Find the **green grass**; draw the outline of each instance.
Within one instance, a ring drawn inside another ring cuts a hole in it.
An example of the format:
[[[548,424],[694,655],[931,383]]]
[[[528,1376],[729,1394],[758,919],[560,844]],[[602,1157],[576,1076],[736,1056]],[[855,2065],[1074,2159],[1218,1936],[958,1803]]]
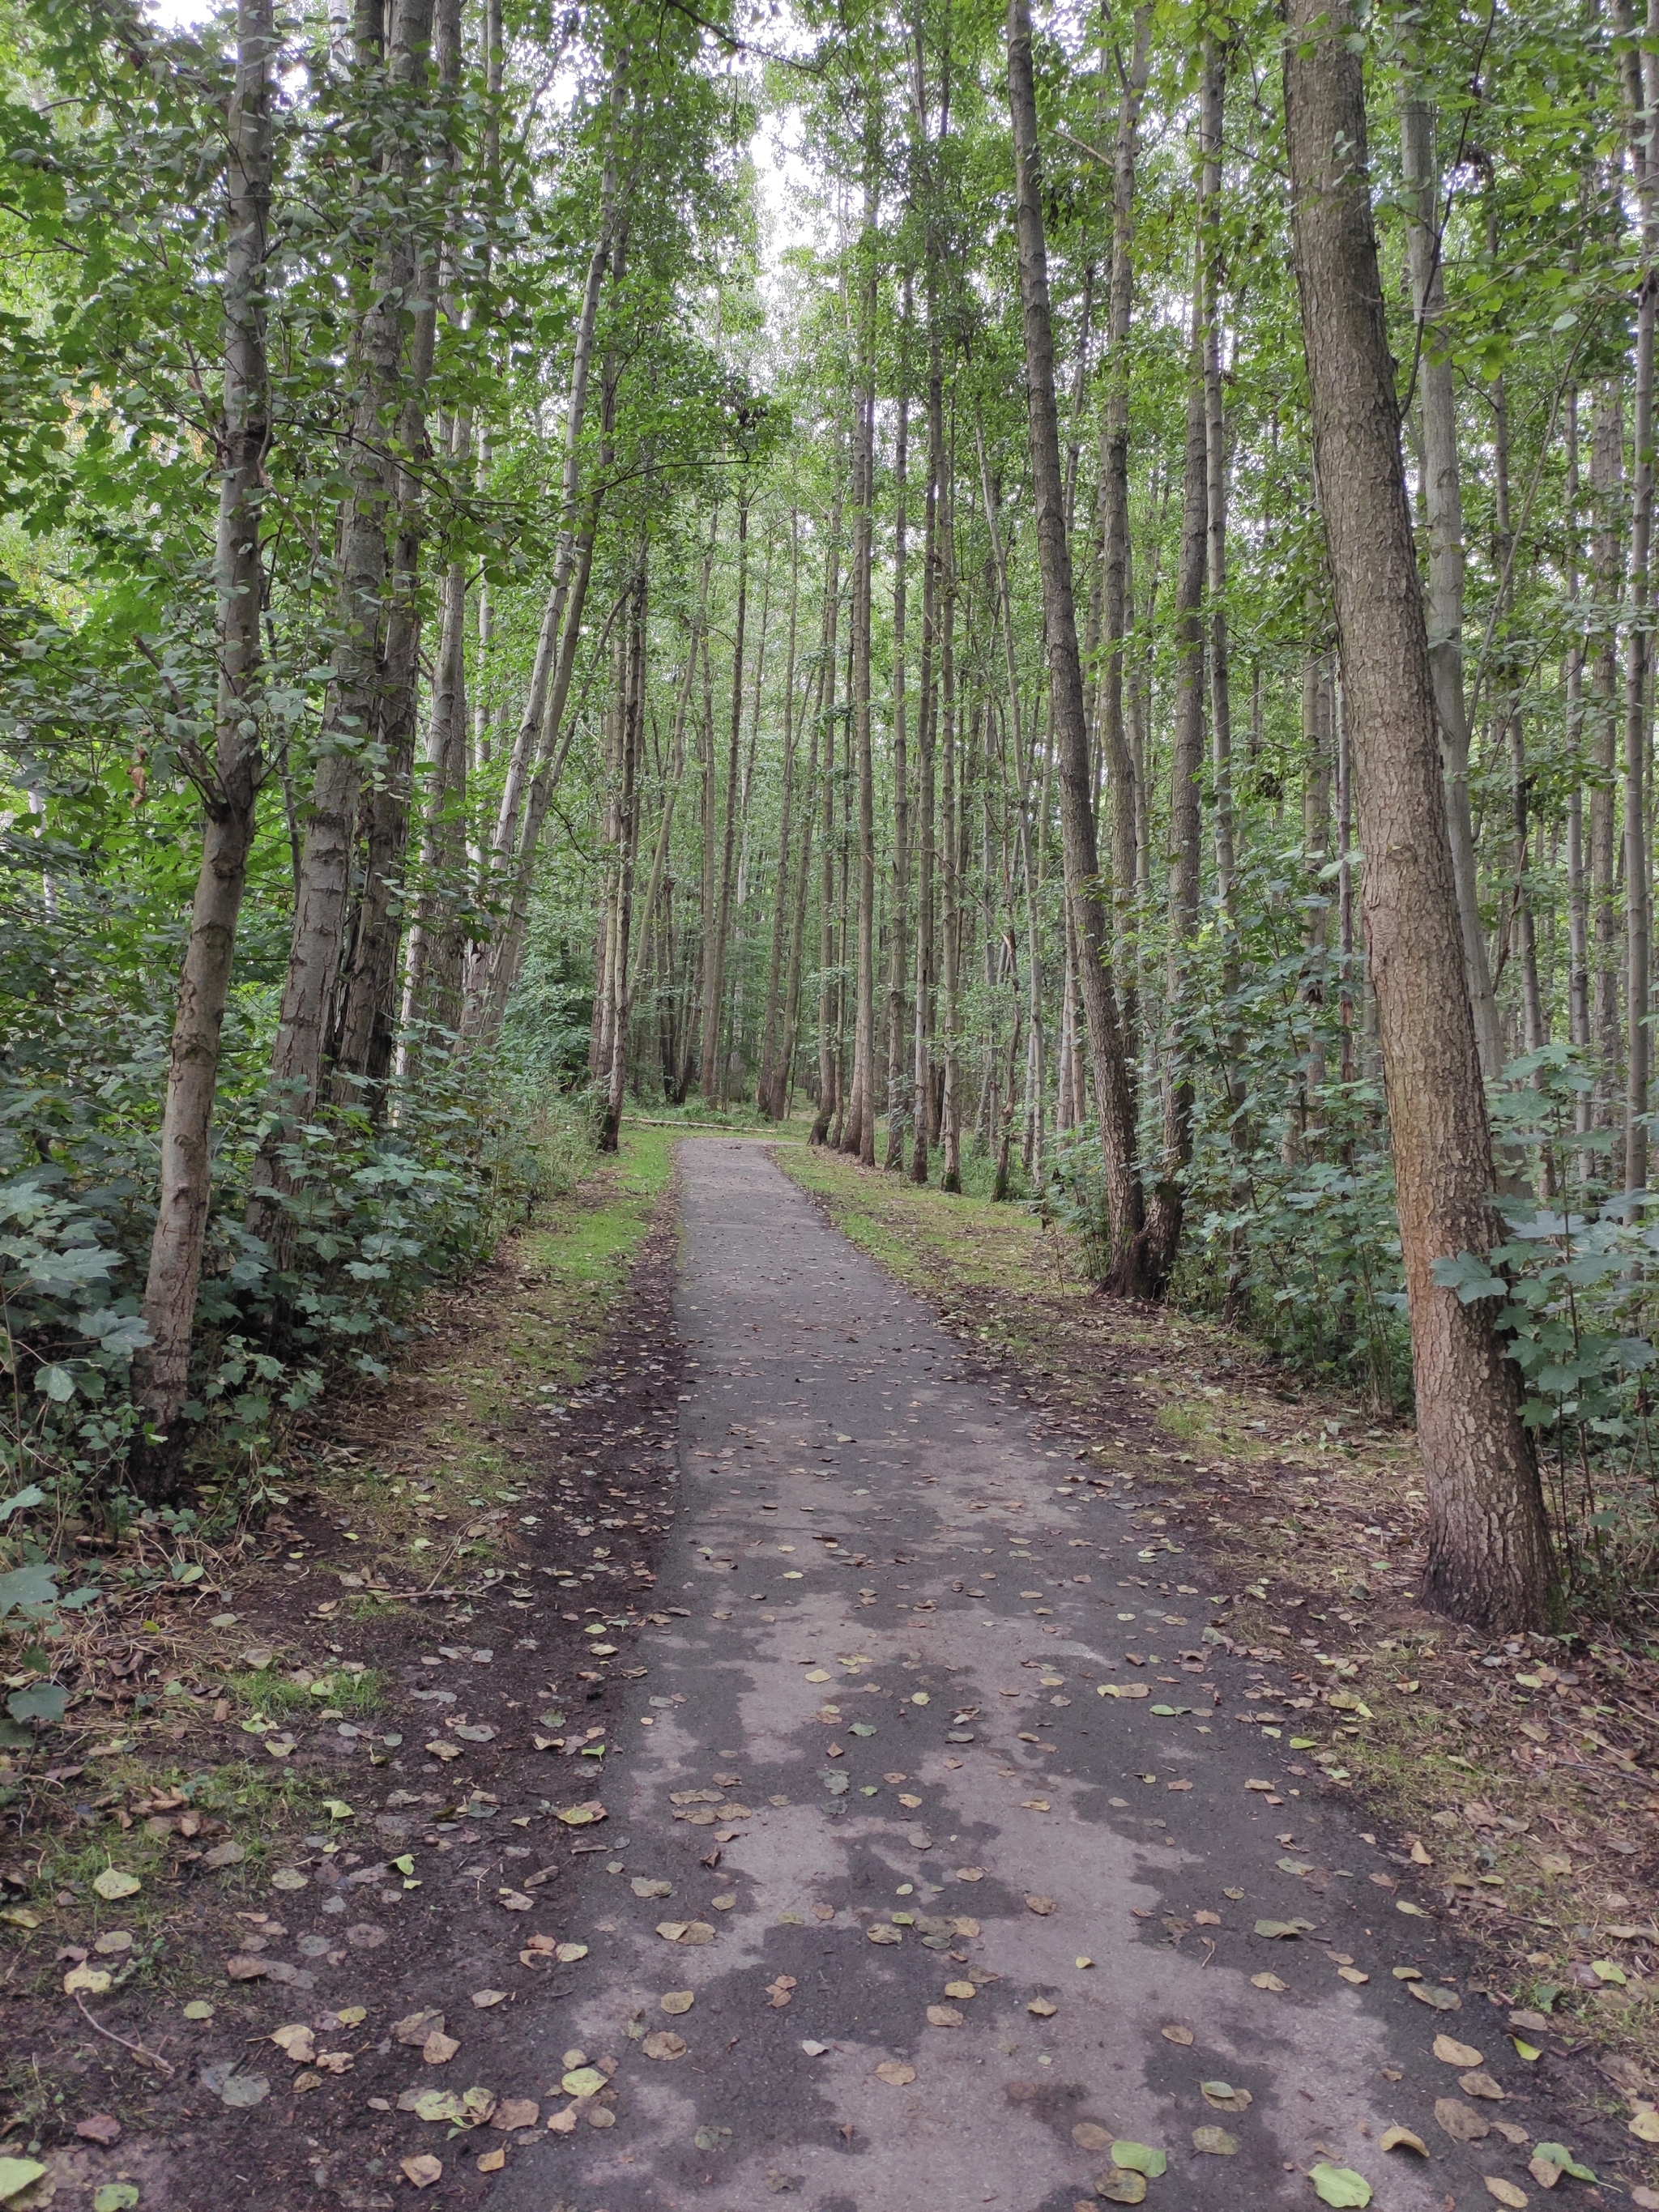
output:
[[[325,1691],[297,1683],[268,1668],[229,1675],[222,1685],[226,1696],[252,1715],[275,1717],[307,1711],[331,1710],[353,1719],[377,1711],[383,1699],[383,1678],[374,1670],[367,1668],[357,1674],[337,1672],[319,1675],[318,1680],[328,1684]]]

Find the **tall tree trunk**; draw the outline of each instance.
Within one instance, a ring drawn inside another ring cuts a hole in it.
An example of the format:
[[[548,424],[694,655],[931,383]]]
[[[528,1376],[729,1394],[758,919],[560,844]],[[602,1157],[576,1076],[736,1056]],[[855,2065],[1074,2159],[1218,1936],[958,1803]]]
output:
[[[1036,533],[1053,714],[1058,753],[1066,890],[1075,916],[1103,1145],[1110,1248],[1106,1279],[1110,1288],[1130,1294],[1146,1288],[1143,1195],[1135,1165],[1137,1142],[1127,1055],[1108,957],[1106,919],[1099,890],[1094,809],[1060,461],[1028,0],[1008,0],[1007,52],[1016,172],[1017,226]]]
[[[1163,1125],[1159,1172],[1147,1218],[1148,1276],[1152,1286],[1162,1288],[1175,1264],[1184,1215],[1185,1179],[1192,1158],[1194,1101],[1194,1058],[1198,1016],[1195,958],[1200,887],[1201,829],[1200,785],[1205,758],[1205,645],[1203,611],[1208,532],[1207,443],[1203,368],[1202,251],[1195,255],[1194,314],[1188,380],[1182,520],[1174,617],[1176,683],[1171,757],[1165,1004],[1164,1011]]]
[[[874,149],[866,144],[859,357],[854,405],[854,529],[852,582],[852,735],[857,778],[857,890],[854,1068],[848,1112],[842,1138],[842,1149],[873,1167],[876,1091],[874,778],[871,714],[871,655],[872,615],[874,385],[878,273],[875,258],[876,177]]]
[[[1498,1015],[1480,912],[1475,848],[1468,782],[1470,738],[1463,682],[1464,558],[1462,506],[1450,341],[1446,327],[1434,110],[1415,86],[1409,86],[1401,108],[1401,163],[1408,208],[1407,246],[1419,349],[1416,370],[1421,398],[1424,488],[1428,541],[1428,625],[1439,745],[1447,791],[1446,813],[1466,973],[1484,1077],[1494,1079],[1504,1063]]]
[[[219,500],[214,567],[218,676],[213,762],[202,776],[204,817],[202,854],[175,1009],[161,1132],[158,1200],[142,1310],[149,1340],[135,1363],[135,1393],[155,1443],[135,1455],[134,1480],[152,1500],[171,1493],[180,1455],[171,1432],[187,1395],[190,1346],[211,1198],[210,1130],[235,939],[263,773],[260,686],[263,574],[260,523],[263,472],[270,434],[266,311],[272,160],[270,100],[277,40],[272,0],[238,0],[235,81],[227,122],[223,306],[225,364],[218,436]]]
[[[1618,379],[1609,377],[1599,390],[1593,421],[1590,473],[1594,626],[1588,644],[1591,780],[1589,829],[1594,1036],[1600,1062],[1595,1097],[1597,1126],[1610,1127],[1620,1087],[1622,1050],[1620,1009],[1620,929],[1616,873],[1615,793],[1618,777],[1616,611],[1622,587],[1619,514],[1624,436],[1622,392]]]
[[[647,576],[646,548],[641,545],[631,589],[619,766],[617,915],[611,963],[611,1008],[609,1065],[606,1070],[606,1100],[597,1146],[603,1152],[617,1150],[625,1097],[632,994],[630,951],[635,873],[638,840],[639,771],[643,744]]]
[[[927,1182],[933,1100],[933,1024],[935,955],[934,909],[936,873],[934,769],[943,535],[941,507],[945,454],[943,391],[937,316],[931,260],[928,283],[929,361],[927,395],[928,448],[924,507],[923,604],[917,738],[918,750],[917,911],[915,948],[914,1036],[914,1105],[910,1179],[919,1186]]]
[[[821,806],[821,865],[817,1021],[817,1096],[809,1141],[816,1146],[826,1142],[836,1109],[835,1015],[834,970],[836,959],[835,902],[836,887],[835,786],[839,562],[842,514],[838,453],[836,457],[837,479],[830,520],[826,567],[823,642],[825,689],[819,719],[823,732]]]
[[[1114,942],[1122,991],[1124,1050],[1133,1086],[1139,1018],[1135,991],[1139,806],[1137,777],[1124,714],[1124,648],[1127,629],[1127,571],[1129,554],[1129,338],[1134,293],[1134,212],[1139,123],[1150,68],[1152,9],[1144,3],[1134,9],[1131,57],[1122,74],[1114,160],[1113,241],[1108,307],[1107,386],[1100,476],[1103,653],[1096,693],[1100,760],[1105,775],[1110,811]]]
[[[940,634],[940,876],[942,954],[941,995],[942,1066],[939,1133],[941,1156],[940,1188],[948,1193],[961,1193],[960,1145],[959,991],[962,931],[962,890],[958,845],[958,811],[956,747],[957,712],[954,637],[957,586],[953,512],[948,507],[942,519],[945,563],[941,584]]]
[[[906,1075],[908,1039],[905,999],[908,977],[907,930],[909,896],[909,823],[907,638],[908,478],[909,400],[908,388],[900,395],[894,464],[895,520],[891,691],[893,726],[893,889],[889,951],[886,1169],[902,1170],[904,1129],[914,1115]],[[909,331],[910,289],[908,275],[905,289],[905,337]]]
[[[720,1048],[727,938],[730,927],[737,821],[740,805],[739,774],[744,688],[750,495],[745,489],[738,495],[737,547],[738,576],[732,684],[732,706],[726,786],[723,855],[719,878],[714,927],[704,945],[703,1025],[699,1083],[705,1102],[714,1103],[720,1091]]]
[[[289,961],[272,1053],[267,1129],[252,1164],[247,1226],[264,1244],[272,1267],[281,1273],[292,1259],[293,1226],[282,1202],[296,1184],[295,1148],[301,1128],[313,1118],[321,1088],[328,1020],[343,943],[358,808],[366,761],[380,726],[382,700],[381,653],[389,560],[387,526],[395,474],[385,426],[400,418],[406,327],[412,314],[418,262],[416,227],[407,204],[421,149],[407,122],[392,135],[385,178],[374,180],[377,242],[372,300],[356,337],[348,373],[350,403],[343,468],[349,489],[341,529],[331,698],[320,741],[295,896]],[[386,87],[403,99],[424,82],[434,0],[392,0],[384,66]],[[378,46],[370,44],[356,58],[358,83],[374,100],[381,68]]]
[[[790,598],[787,623],[784,690],[785,723],[777,868],[774,892],[772,924],[763,1011],[761,1060],[757,1100],[760,1111],[769,1118],[778,1118],[773,1103],[777,1058],[776,1038],[779,994],[788,908],[789,866],[796,743],[794,699],[799,586],[799,513],[792,505],[790,514]]]
[[[1418,1431],[1429,1510],[1428,1601],[1492,1632],[1540,1625],[1548,1608],[1553,1565],[1537,1469],[1489,1298],[1466,1303],[1437,1279],[1437,1264],[1490,1251],[1500,1233],[1492,1203],[1493,1165],[1445,819],[1431,668],[1400,450],[1399,416],[1370,198],[1363,67],[1347,0],[1290,0],[1283,74],[1296,254],[1323,520],[1333,577],[1346,700],[1356,758],[1364,908],[1388,1094],[1402,1256],[1413,1339]]]
[[[820,721],[816,704],[810,719],[808,767],[805,784],[805,802],[802,807],[801,850],[795,878],[793,908],[780,1045],[767,1109],[772,1120],[787,1119],[793,1089],[794,1054],[797,1048],[807,908],[811,883]]]
[[[1651,857],[1648,823],[1651,585],[1650,568],[1655,477],[1653,450],[1656,313],[1659,307],[1659,5],[1649,0],[1644,37],[1634,52],[1639,55],[1639,107],[1632,120],[1632,155],[1641,222],[1641,276],[1638,292],[1634,368],[1628,623],[1625,668],[1623,793],[1626,956],[1624,1182],[1627,1191],[1646,1185],[1652,1039],[1650,1032]]]

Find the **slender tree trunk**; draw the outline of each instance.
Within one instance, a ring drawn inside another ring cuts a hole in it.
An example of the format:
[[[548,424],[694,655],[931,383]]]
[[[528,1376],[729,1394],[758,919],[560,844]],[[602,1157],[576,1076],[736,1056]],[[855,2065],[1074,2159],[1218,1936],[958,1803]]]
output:
[[[1207,447],[1203,360],[1201,252],[1194,289],[1194,317],[1188,383],[1182,520],[1174,622],[1176,677],[1170,781],[1166,994],[1164,1012],[1163,1122],[1160,1168],[1147,1219],[1148,1276],[1161,1289],[1175,1264],[1184,1215],[1186,1172],[1192,1159],[1194,1091],[1193,1064],[1198,1017],[1194,963],[1199,914],[1201,837],[1200,787],[1205,757],[1205,646],[1203,610],[1208,531]]]
[[[787,627],[784,690],[785,723],[777,868],[774,892],[772,925],[763,1012],[761,1061],[757,1092],[758,1109],[769,1118],[778,1118],[773,1103],[776,1063],[776,1021],[787,910],[795,750],[794,696],[799,577],[799,514],[793,506],[790,514],[790,599]]]
[[[1641,221],[1642,264],[1638,295],[1634,366],[1628,629],[1625,666],[1623,793],[1626,956],[1624,1181],[1627,1191],[1645,1188],[1652,1043],[1650,1030],[1651,858],[1648,825],[1650,579],[1655,477],[1653,452],[1656,312],[1659,307],[1659,4],[1649,0],[1644,37],[1639,50],[1640,107],[1632,122],[1632,152]]]
[[[941,581],[940,639],[941,769],[940,814],[942,927],[942,1084],[939,1117],[941,1161],[940,1188],[948,1193],[961,1192],[958,1004],[962,922],[961,872],[959,865],[957,784],[956,771],[956,696],[954,635],[957,588],[953,516],[948,509],[944,519],[945,569]]]
[[[646,549],[641,545],[632,589],[627,650],[628,677],[622,718],[616,923],[611,967],[612,1009],[605,1107],[597,1147],[602,1152],[617,1150],[625,1098],[632,994],[630,952],[635,872],[638,843],[639,769],[643,742],[647,578]]]
[[[1618,380],[1609,377],[1601,387],[1593,418],[1590,471],[1593,628],[1587,647],[1591,691],[1588,713],[1592,769],[1589,814],[1589,854],[1592,940],[1593,1032],[1600,1065],[1595,1100],[1597,1126],[1610,1127],[1620,1080],[1622,1054],[1618,975],[1620,964],[1620,923],[1616,873],[1615,793],[1617,783],[1617,609],[1621,590],[1620,508],[1624,441],[1622,395]]]
[[[1106,1280],[1121,1292],[1145,1288],[1144,1211],[1128,1067],[1115,993],[1107,963],[1106,918],[1099,892],[1093,799],[1060,463],[1028,0],[1010,0],[1007,24],[1009,88],[1015,152],[1017,224],[1037,547],[1043,594],[1046,646],[1058,754],[1066,888],[1074,911],[1102,1136],[1111,1247]]]
[[[1123,996],[1124,1053],[1133,1077],[1139,1021],[1135,989],[1139,802],[1137,778],[1124,715],[1124,646],[1127,630],[1127,571],[1129,555],[1129,338],[1134,293],[1134,210],[1139,123],[1150,67],[1152,9],[1144,4],[1134,9],[1132,52],[1121,81],[1114,162],[1113,250],[1108,305],[1107,386],[1099,491],[1102,514],[1103,658],[1096,689],[1100,750],[1110,807],[1114,940]]]
[[[272,157],[270,100],[277,40],[272,0],[238,0],[235,84],[228,118],[223,306],[225,367],[218,436],[219,501],[214,565],[218,675],[213,764],[204,781],[204,822],[202,854],[175,1009],[161,1132],[158,1201],[142,1310],[149,1340],[135,1363],[135,1393],[155,1442],[135,1455],[133,1474],[143,1495],[154,1500],[171,1493],[181,1454],[172,1431],[187,1394],[189,1355],[211,1198],[210,1131],[235,939],[264,769],[261,738],[261,477],[270,436],[266,308]]]
[[[907,1031],[905,997],[908,977],[907,930],[909,896],[909,822],[907,640],[908,487],[909,399],[907,391],[900,396],[894,467],[895,517],[891,695],[893,723],[893,890],[889,951],[886,1169],[902,1170],[905,1124],[914,1119],[913,1103],[906,1085]],[[908,334],[910,293],[908,276],[905,292],[905,331]]]
[[[839,559],[842,512],[838,479],[831,514],[826,568],[823,650],[826,690],[819,719],[823,732],[821,808],[822,834],[817,1021],[817,1096],[810,1141],[816,1145],[826,1142],[836,1109],[835,1000],[836,927],[835,922],[836,871],[835,862],[836,696],[839,601]]]
[[[915,945],[914,1038],[914,1103],[910,1179],[919,1186],[927,1183],[933,1124],[933,1023],[935,954],[934,910],[936,872],[934,764],[943,540],[941,507],[945,453],[943,393],[937,319],[930,265],[928,296],[929,360],[927,397],[928,447],[924,511],[922,635],[918,716],[917,922]]]
[[[252,1167],[248,1225],[278,1273],[290,1263],[294,1232],[282,1202],[297,1182],[294,1150],[300,1129],[313,1117],[321,1089],[329,1015],[343,944],[358,808],[366,762],[381,722],[381,653],[388,570],[387,519],[393,490],[393,461],[386,447],[386,423],[400,417],[406,325],[413,313],[418,241],[412,215],[402,213],[420,156],[417,141],[406,125],[394,135],[385,184],[376,183],[392,205],[379,209],[374,295],[353,347],[345,473],[350,487],[341,530],[331,698],[319,749],[295,895],[289,962],[272,1052],[268,1125]],[[434,0],[393,0],[384,67],[387,85],[404,95],[424,82]],[[376,80],[381,65],[377,47],[358,56],[360,82]]]
[[[1428,625],[1438,737],[1447,791],[1446,812],[1465,965],[1484,1077],[1495,1078],[1504,1064],[1497,1009],[1480,918],[1475,849],[1468,781],[1470,741],[1465,695],[1463,653],[1464,560],[1462,505],[1450,341],[1445,328],[1445,301],[1440,246],[1439,177],[1434,111],[1416,88],[1410,87],[1401,109],[1402,177],[1408,204],[1407,247],[1419,353],[1415,368],[1421,399],[1424,490],[1428,526]]]
[[[714,1103],[720,1091],[720,1048],[727,940],[731,918],[737,823],[740,805],[739,783],[748,571],[747,544],[750,498],[745,490],[738,497],[738,578],[732,685],[732,706],[726,785],[723,851],[713,932],[704,938],[703,1024],[699,1083],[705,1101]]]
[[[1547,1612],[1553,1568],[1535,1462],[1488,1298],[1466,1304],[1436,1279],[1437,1264],[1490,1251],[1500,1234],[1492,1204],[1493,1165],[1445,819],[1431,668],[1400,450],[1399,416],[1370,198],[1363,69],[1347,0],[1290,0],[1283,74],[1295,241],[1315,445],[1358,777],[1364,908],[1389,1099],[1401,1249],[1413,1339],[1418,1429],[1429,1508],[1428,1599],[1490,1632],[1538,1626]]]

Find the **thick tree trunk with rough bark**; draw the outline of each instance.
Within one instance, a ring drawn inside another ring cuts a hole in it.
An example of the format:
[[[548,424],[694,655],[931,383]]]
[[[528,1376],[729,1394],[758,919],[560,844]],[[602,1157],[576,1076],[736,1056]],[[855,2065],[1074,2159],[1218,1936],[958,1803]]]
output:
[[[1347,0],[1291,0],[1283,74],[1296,253],[1322,515],[1334,582],[1345,697],[1357,772],[1364,923],[1376,1003],[1413,1354],[1418,1433],[1429,1505],[1428,1600],[1491,1632],[1539,1626],[1548,1611],[1553,1568],[1536,1466],[1489,1298],[1466,1304],[1436,1279],[1436,1264],[1489,1251],[1500,1233],[1492,1203],[1493,1165],[1445,822],[1432,674],[1401,455],[1398,406],[1370,205],[1363,74]]]

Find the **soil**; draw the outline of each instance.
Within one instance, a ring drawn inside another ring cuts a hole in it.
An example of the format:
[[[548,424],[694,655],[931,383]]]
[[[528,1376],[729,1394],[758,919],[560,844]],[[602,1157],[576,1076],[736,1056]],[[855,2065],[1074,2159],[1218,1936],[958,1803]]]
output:
[[[281,1780],[301,1806],[350,1805],[349,1819],[320,1812],[229,1869],[210,1863],[228,1821],[177,1809],[165,1784],[122,1801],[118,1817],[167,1824],[164,1860],[145,1883],[145,1905],[165,1919],[133,1949],[155,1952],[148,1969],[75,2008],[59,1991],[66,1966],[125,1966],[133,1953],[100,1954],[95,1936],[135,1919],[135,1905],[64,1893],[58,1917],[16,1947],[6,1972],[6,2044],[29,2057],[1,2151],[22,2149],[18,2124],[40,2140],[63,2212],[107,2183],[130,2179],[146,2209],[208,2212],[230,2180],[249,2212],[386,2206],[408,2122],[392,2109],[414,2056],[388,2033],[391,2022],[456,2006],[433,1990],[522,1990],[527,1984],[556,2001],[568,1979],[557,1960],[571,1862],[612,1848],[605,1823],[567,1826],[556,1815],[600,1798],[617,1715],[674,1504],[672,1447],[682,1363],[672,1316],[676,1251],[673,1210],[665,1204],[640,1253],[589,1384],[560,1397],[558,1415],[504,1406],[488,1431],[538,1526],[496,1534],[497,1570],[483,1581],[435,1553],[444,1580],[430,1595],[399,1601],[341,1594],[362,1563],[343,1537],[349,1517],[326,1492],[295,1486],[234,1576],[234,1630],[203,1636],[211,1589],[137,1633],[103,1638],[124,1714],[185,1648],[272,1651],[275,1671],[352,1660],[380,1678],[382,1695],[371,1719],[330,1723],[301,1712]],[[324,1404],[295,1454],[339,1466],[368,1450],[386,1472],[416,1472],[431,1460],[427,1431],[439,1407],[418,1357],[386,1382]],[[0,1875],[21,1892],[63,1816],[95,1828],[110,1803],[64,1802],[99,1776],[91,1762],[28,1778],[35,1811]],[[499,1261],[434,1310],[434,1338],[448,1355],[521,1286],[512,1266]],[[177,1731],[184,1781],[249,1755],[250,1740],[222,1701]],[[304,2023],[318,2051],[343,2053],[350,2094],[312,2066],[299,2071],[266,2039],[275,2028]],[[519,1998],[477,2009],[464,1995],[468,2059],[487,2068]],[[216,2061],[268,2093],[253,2107],[228,2106],[205,2085]],[[609,1599],[559,1573],[598,1539],[611,1556],[592,1566]],[[392,1861],[410,1848],[420,1854],[419,1885],[410,1888]],[[118,2136],[108,2148],[75,2133],[88,2119]],[[295,1887],[273,1895],[269,1872],[280,1863]],[[184,2018],[190,1999],[211,2002],[210,2020]],[[159,1768],[171,1746],[151,1740],[149,1758]]]

